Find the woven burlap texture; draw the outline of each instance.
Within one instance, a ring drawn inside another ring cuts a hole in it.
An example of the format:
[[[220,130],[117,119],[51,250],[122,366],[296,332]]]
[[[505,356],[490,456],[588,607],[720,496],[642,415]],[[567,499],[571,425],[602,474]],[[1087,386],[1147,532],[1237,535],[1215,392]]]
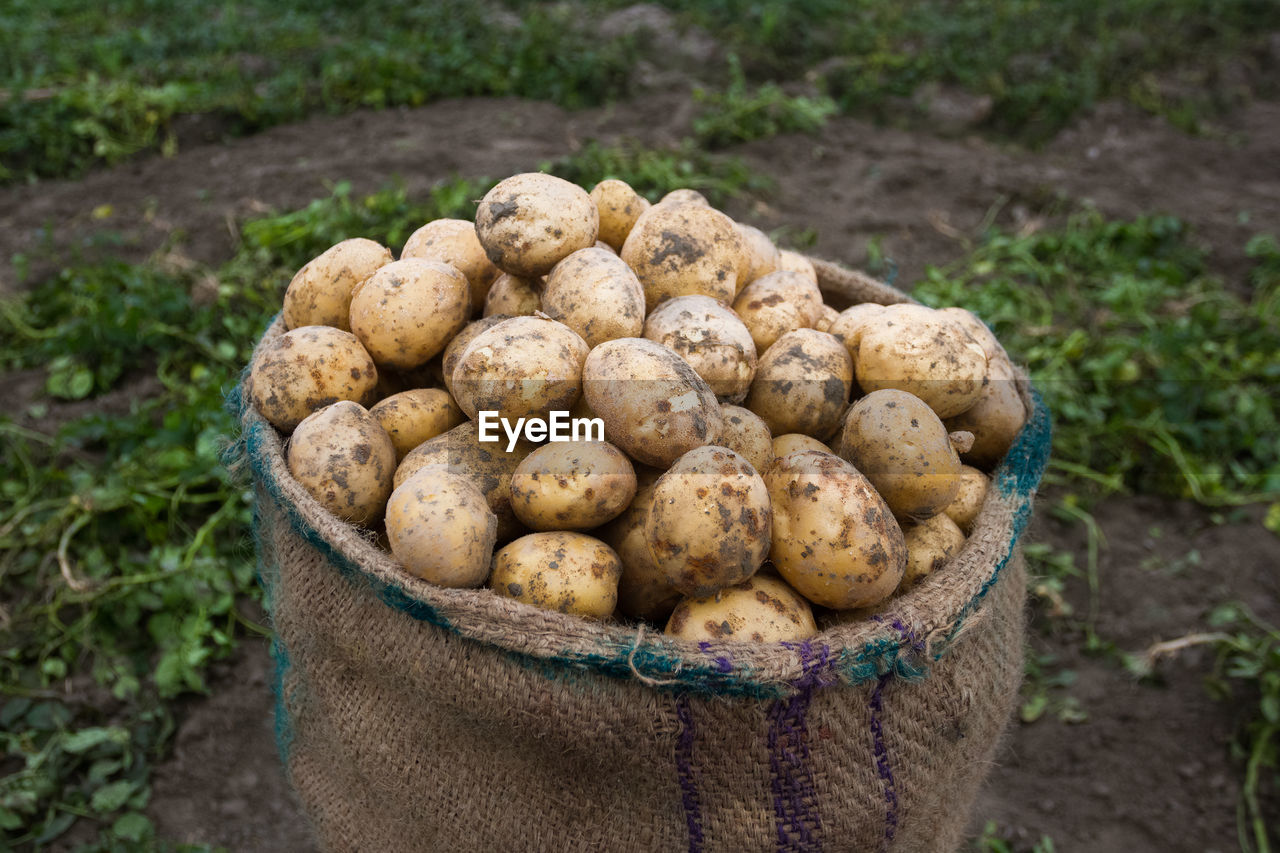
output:
[[[1048,453],[1048,424],[1042,405],[1023,381],[1030,423],[999,472],[965,548],[950,564],[874,619],[828,630],[805,644],[699,644],[673,641],[655,633],[543,611],[479,590],[443,590],[408,576],[363,533],[331,517],[287,474],[280,436],[249,406],[242,406],[243,446],[256,483],[256,534],[276,639],[278,674],[277,734],[285,767],[324,848],[335,851],[490,850],[954,850],[962,838],[971,805],[1011,711],[1021,676],[1025,573],[1015,548]],[[816,260],[822,288],[834,303],[908,301],[901,292],[860,274]],[[263,341],[284,332],[278,319]]]

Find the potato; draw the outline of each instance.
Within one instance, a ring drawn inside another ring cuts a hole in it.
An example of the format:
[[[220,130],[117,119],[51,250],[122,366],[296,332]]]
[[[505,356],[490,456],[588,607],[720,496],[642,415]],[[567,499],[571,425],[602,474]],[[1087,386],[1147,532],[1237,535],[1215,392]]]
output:
[[[781,579],[771,574],[760,573],[743,582],[703,598],[686,598],[677,605],[667,624],[665,634],[680,639],[701,642],[729,641],[766,643],[805,640],[818,632],[810,604]]]
[[[943,567],[965,544],[965,535],[955,523],[945,514],[939,514],[921,522],[908,525],[903,532],[907,550],[907,565],[898,588],[898,592],[906,592],[918,585],[924,578]]]
[[[725,447],[705,446],[684,453],[657,482],[644,532],[652,557],[674,588],[691,597],[703,597],[753,576],[768,554],[772,529],[769,494],[763,479],[744,457]]]
[[[450,264],[461,272],[469,284],[473,312],[482,312],[488,290],[500,271],[486,255],[477,236],[474,223],[458,219],[439,219],[423,225],[410,236],[401,252],[401,259],[418,258]]]
[[[673,298],[661,304],[644,320],[644,337],[664,345],[678,354],[704,379],[720,401],[742,402],[756,373],[757,355],[755,345],[747,328],[731,309],[710,297],[694,295]]]
[[[757,415],[749,410],[735,405],[721,404],[723,427],[719,444],[732,450],[743,456],[759,473],[774,459],[773,440],[767,424]]]
[[[451,265],[417,258],[392,262],[382,267],[364,281],[351,300],[351,328],[377,364],[397,369],[410,369],[421,366],[442,350],[448,342],[466,323],[471,311],[470,296],[466,279]]]
[[[656,482],[663,472],[646,466],[636,468],[637,491],[629,506],[617,518],[595,531],[595,535],[611,547],[618,555],[623,567],[618,589],[617,611],[631,617],[659,624],[668,617],[681,596],[654,561],[645,536],[645,528]]]
[[[467,346],[478,334],[511,317],[507,315],[491,315],[470,322],[459,331],[446,347],[442,354],[441,365],[442,382],[453,395],[452,380],[453,373],[459,359]]]
[[[597,207],[599,219],[599,230],[598,239],[615,249],[619,251],[639,216],[650,207],[650,203],[625,182],[617,179],[607,179],[596,184],[589,194]]]
[[[459,357],[453,372],[451,387],[461,409],[474,420],[482,410],[499,411],[503,418],[544,417],[552,410],[569,411],[581,394],[583,361],[590,349],[578,334],[559,322],[537,316],[510,318],[477,335]]]
[[[773,511],[772,547],[769,556],[785,580],[811,602],[842,611],[872,605],[888,597],[896,589],[905,568],[906,550],[901,530],[886,504],[865,477],[845,461],[833,455],[815,451],[798,451],[776,459],[764,473]]]
[[[965,411],[977,401],[987,378],[988,368],[986,353],[961,322],[941,312],[919,305],[899,304],[884,307],[876,322],[863,327],[857,354],[854,358],[858,384],[866,392],[887,389],[904,390],[922,399],[943,419]]]
[[[718,441],[723,425],[719,406],[710,388],[694,370],[674,352],[652,341],[641,338],[626,338],[603,343],[591,350],[582,368],[583,392],[592,411],[603,420],[606,437],[638,462],[664,469],[689,450]]]
[[[338,243],[304,265],[293,277],[284,296],[282,313],[286,327],[290,329],[322,324],[350,332],[349,317],[352,293],[356,286],[379,268],[393,261],[390,250],[374,241],[362,238],[353,238]]]
[[[1001,357],[1008,358],[1007,353],[994,334],[979,317],[966,309],[958,307],[946,307],[938,309],[938,313],[961,323],[982,348],[987,357],[989,362]]]
[[[698,205],[706,207],[710,207],[710,203],[704,195],[695,190],[687,188],[679,188],[669,192],[660,199],[658,204],[666,204],[670,205],[689,204]]]
[[[990,471],[1004,458],[1026,421],[1027,411],[1017,388],[1015,370],[1007,357],[1002,356],[989,363],[987,384],[980,392],[975,403],[962,413],[943,420],[949,430],[971,432],[974,437],[972,447],[961,455],[965,462]]]
[[[824,304],[822,307],[822,313],[820,318],[815,324],[814,328],[819,331],[825,332],[829,332],[833,323],[839,318],[839,312],[834,308],[829,305]]]
[[[637,487],[635,471],[627,457],[613,445],[603,441],[550,443],[534,450],[516,468],[511,481],[511,505],[518,519],[535,531],[560,530],[585,531],[604,524],[619,515],[633,499]]]
[[[860,303],[851,306],[838,314],[826,330],[845,345],[855,363],[855,368],[863,331],[870,326],[875,324],[887,307],[876,303]]]
[[[956,497],[943,511],[959,528],[966,536],[971,532],[972,526],[985,500],[990,481],[988,477],[978,469],[968,465],[962,465],[960,475],[960,487]]]
[[[262,346],[256,355],[250,368],[250,396],[257,411],[275,427],[285,433],[291,432],[305,417],[326,406],[344,400],[372,405],[379,375],[373,360],[354,334],[326,326],[305,326],[290,331]]]
[[[801,433],[787,433],[775,437],[772,442],[773,456],[777,458],[802,450],[813,450],[834,454],[833,450],[827,445],[815,438]]]
[[[779,270],[780,252],[767,235],[759,229],[743,223],[735,223],[743,244],[744,267],[740,268],[737,284],[738,292],[756,279]]]
[[[940,513],[955,499],[961,484],[961,463],[944,425],[923,401],[905,391],[886,389],[870,393],[850,406],[837,447],[838,455],[851,463],[871,481],[897,517],[920,521]]]
[[[732,220],[724,214],[709,207],[697,204],[661,203],[652,207],[639,218],[620,251],[620,256],[635,272],[643,287],[646,301],[646,312],[652,312],[662,301],[682,295],[704,295],[726,303],[732,301],[737,289],[737,270],[742,250],[741,239]]]
[[[464,416],[446,390],[434,388],[424,388],[404,391],[385,398],[371,408],[370,413],[391,438],[397,454],[397,462],[418,445],[445,432],[461,423]]]
[[[645,313],[645,295],[636,274],[616,255],[606,250],[593,247],[577,251],[558,263],[548,276],[542,299],[542,309],[547,315],[575,330],[591,348],[608,340],[638,336],[643,328]]]
[[[817,285],[818,277],[812,262],[802,254],[791,250],[780,250],[778,270],[781,270],[800,273]]]
[[[490,587],[500,595],[545,609],[597,619],[608,618],[615,609],[618,584],[622,571],[621,563],[612,549],[597,539],[575,532],[556,531],[532,533],[515,540],[497,552],[490,580]]]
[[[533,451],[535,446],[521,438],[509,453],[505,438],[498,442],[480,442],[476,423],[465,421],[458,426],[421,444],[405,456],[395,471],[394,486],[398,488],[419,470],[431,464],[446,464],[450,471],[464,475],[480,489],[497,518],[497,541],[506,541],[527,530],[515,515],[511,505],[511,479],[520,462]]]
[[[391,491],[396,462],[395,449],[389,436],[363,406],[349,401],[340,401],[310,415],[300,422],[289,440],[286,457],[290,473],[324,508],[336,516],[354,524],[365,525],[380,519]]]
[[[502,273],[493,282],[484,301],[483,313],[485,317],[500,315],[507,317],[531,315],[541,310],[542,290],[542,279],[524,278]]]
[[[386,531],[391,553],[410,574],[441,586],[452,588],[472,588],[481,586],[488,577],[496,541],[497,519],[477,486],[467,476],[451,471],[445,464],[433,464],[420,469],[393,492],[387,506]]]
[[[598,238],[599,214],[595,203],[585,190],[563,179],[542,173],[522,173],[501,181],[484,196],[477,208],[475,231],[489,259],[502,271],[525,277],[545,276],[557,263],[577,250],[592,247]]]
[[[762,356],[745,405],[764,420],[772,434],[801,433],[824,439],[838,431],[853,385],[853,365],[845,347],[831,335],[811,329],[800,329],[781,336]]]
[[[817,286],[798,273],[782,271],[763,276],[743,289],[733,301],[732,307],[750,332],[758,353],[762,354],[783,334],[803,328],[812,328],[822,316],[822,298]]]

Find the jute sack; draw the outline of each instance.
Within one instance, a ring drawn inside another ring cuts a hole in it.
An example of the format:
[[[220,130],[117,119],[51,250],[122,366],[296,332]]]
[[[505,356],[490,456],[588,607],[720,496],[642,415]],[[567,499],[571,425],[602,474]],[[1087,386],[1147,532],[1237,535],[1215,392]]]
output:
[[[279,434],[236,394],[232,401],[242,416],[241,455],[253,473],[260,567],[275,631],[278,746],[288,773],[324,849],[336,851],[557,851],[954,850],[962,840],[972,802],[1011,712],[1022,674],[1025,572],[1015,544],[1029,517],[1050,444],[1047,411],[1024,379],[1018,381],[1031,417],[994,481],[967,545],[955,559],[875,619],[829,630],[807,642],[787,644],[696,644],[665,639],[657,630],[598,623],[541,610],[480,590],[441,589],[410,577],[365,534],[327,514],[288,474]],[[834,301],[907,302],[905,294],[858,274],[818,261],[822,287]],[[278,318],[262,341],[285,331]]]

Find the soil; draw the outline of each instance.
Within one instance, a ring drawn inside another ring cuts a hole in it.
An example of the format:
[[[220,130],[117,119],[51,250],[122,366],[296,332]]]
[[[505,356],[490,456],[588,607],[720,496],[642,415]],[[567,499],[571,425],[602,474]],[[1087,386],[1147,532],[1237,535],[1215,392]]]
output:
[[[786,135],[731,150],[778,184],[765,200],[729,205],[730,213],[767,229],[816,230],[815,254],[861,266],[875,238],[904,283],[960,255],[988,222],[1032,229],[1086,200],[1111,217],[1163,211],[1185,219],[1211,251],[1211,265],[1234,287],[1247,291],[1245,241],[1257,231],[1280,231],[1280,104],[1258,101],[1243,106],[1208,137],[1190,137],[1123,104],[1103,104],[1038,152],[1013,148],[973,135],[941,137],[922,129],[888,129],[842,117],[815,136]],[[32,282],[73,258],[112,254],[135,260],[166,250],[212,265],[232,254],[237,221],[260,211],[298,207],[345,179],[361,194],[399,177],[414,194],[454,174],[506,176],[566,153],[590,138],[668,144],[686,135],[692,114],[687,93],[655,93],[612,108],[570,114],[549,104],[504,100],[454,100],[416,109],[320,117],[244,139],[197,144],[171,158],[149,157],[68,181],[0,189],[0,258],[24,253]],[[1226,851],[1236,848],[1236,807],[1242,768],[1229,749],[1243,704],[1213,701],[1203,683],[1213,663],[1203,649],[1190,649],[1161,664],[1157,681],[1137,682],[1112,656],[1085,656],[1082,635],[1042,616],[1032,632],[1032,649],[1077,674],[1075,683],[1054,693],[1075,698],[1086,718],[1070,724],[1050,712],[1032,724],[1014,724],[974,813],[973,833],[992,819],[1015,850],[1026,850],[1044,834],[1062,851]],[[1206,629],[1206,615],[1217,603],[1238,598],[1272,623],[1280,622],[1280,538],[1265,532],[1255,512],[1219,523],[1207,511],[1187,503],[1118,496],[1096,510],[1108,543],[1101,556],[1097,634],[1125,652]],[[149,813],[163,839],[224,845],[235,851],[309,850],[306,824],[282,777],[272,737],[268,655],[264,641],[246,638],[235,657],[214,667],[210,695],[185,702],[172,753],[157,772]],[[1051,519],[1042,510],[1027,537],[1070,550],[1083,567],[1086,549],[1084,529]],[[1079,615],[1088,613],[1088,585],[1080,579],[1069,582],[1065,597]],[[21,287],[14,268],[0,269],[0,294]],[[1199,562],[1178,559],[1194,549]]]

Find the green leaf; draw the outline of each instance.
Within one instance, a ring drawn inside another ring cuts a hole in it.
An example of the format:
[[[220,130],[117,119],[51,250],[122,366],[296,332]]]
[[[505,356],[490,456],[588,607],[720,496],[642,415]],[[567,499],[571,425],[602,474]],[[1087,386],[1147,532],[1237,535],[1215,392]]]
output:
[[[110,741],[118,743],[127,743],[129,737],[127,731],[113,727],[92,727],[77,731],[65,738],[62,745],[64,751],[75,754],[81,754],[99,745]]]
[[[1263,695],[1260,702],[1260,706],[1264,719],[1269,723],[1273,725],[1280,724],[1280,696],[1273,694]]]
[[[51,372],[46,384],[46,389],[49,394],[62,399],[77,400],[85,398],[92,392],[94,383],[94,376],[92,371],[83,365],[68,363],[54,368]]]
[[[90,805],[94,811],[104,814],[117,810],[125,804],[136,787],[136,783],[126,780],[121,780],[102,787],[93,794]]]
[[[69,812],[62,812],[46,823],[43,830],[34,840],[34,844],[37,848],[55,839],[64,833],[77,820],[77,815]]]
[[[16,830],[23,826],[23,818],[17,813],[0,806],[0,830]]]
[[[137,812],[130,812],[117,819],[112,826],[112,833],[123,840],[134,842],[139,842],[153,834],[154,830],[153,825],[146,816]]]
[[[1265,528],[1280,537],[1280,502],[1275,502],[1270,505],[1263,522]]]

